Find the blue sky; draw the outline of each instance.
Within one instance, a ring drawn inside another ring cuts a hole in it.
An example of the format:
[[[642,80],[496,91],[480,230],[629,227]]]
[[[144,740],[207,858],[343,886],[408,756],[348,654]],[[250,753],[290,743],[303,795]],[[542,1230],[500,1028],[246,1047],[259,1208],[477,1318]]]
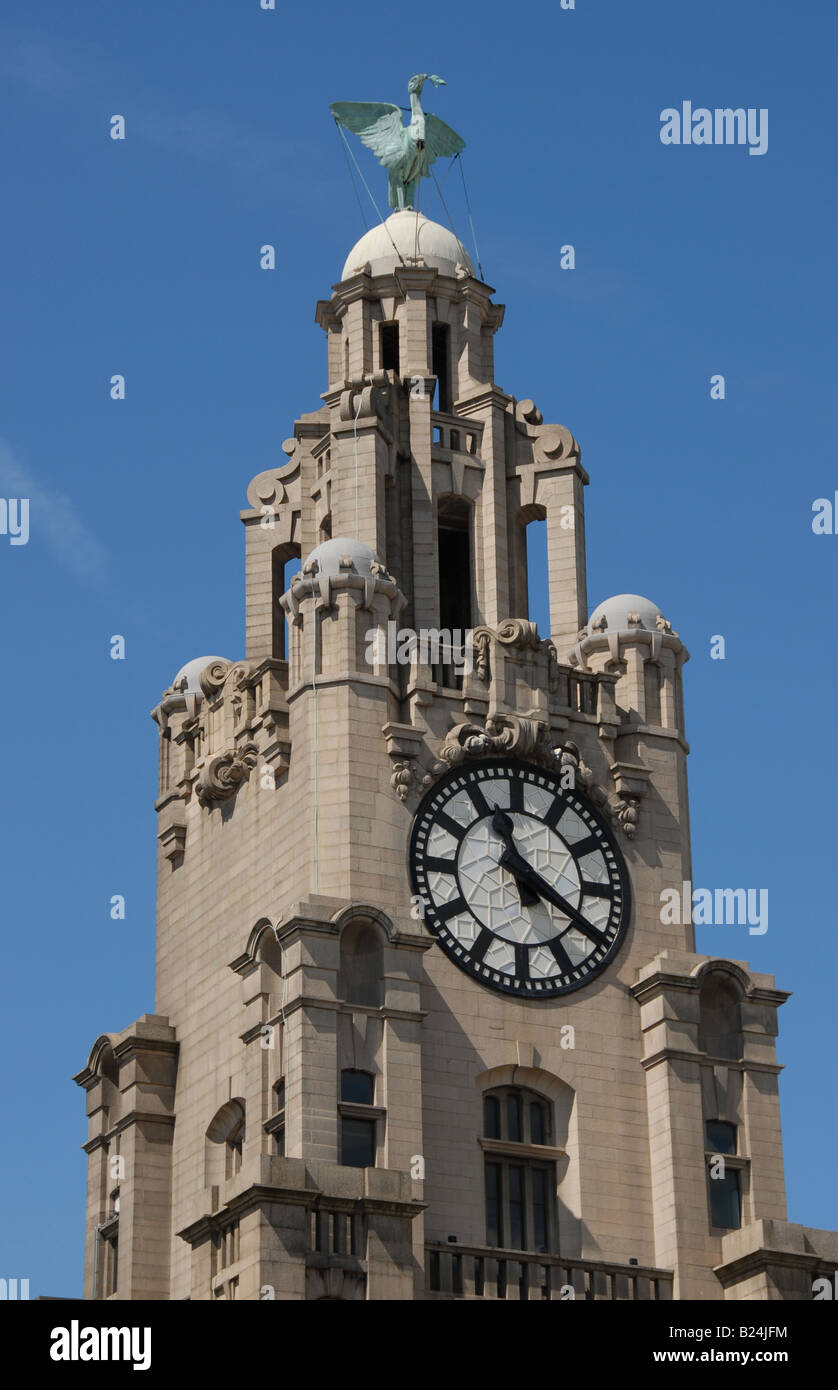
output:
[[[781,1011],[779,1050],[790,1220],[838,1227],[834,1180],[835,800],[832,779],[837,537],[812,535],[812,501],[835,493],[834,74],[838,14],[829,0],[578,1],[573,12],[536,0],[521,11],[471,1],[353,12],[332,2],[262,11],[257,0],[123,6],[6,0],[0,25],[0,118],[3,176],[0,495],[32,498],[31,541],[15,548],[0,534],[3,594],[4,890],[7,971],[0,1017],[4,1054],[3,1239],[1,1276],[30,1278],[32,1294],[80,1292],[86,1130],[82,1094],[70,1081],[100,1030],[119,1030],[153,1006],[156,733],[147,713],[183,662],[203,653],[243,654],[243,535],[238,516],[250,477],[275,462],[296,415],[316,408],[325,385],[325,341],[312,316],[364,227],[328,108],[333,100],[405,100],[412,71],[440,72],[448,82],[427,104],[467,138],[465,162],[484,272],[508,311],[497,345],[497,381],[574,431],[592,480],[587,496],[589,599],[633,591],[655,599],[693,652],[686,677],[695,884],[769,889],[769,932],[704,928],[698,949],[747,961],[795,993]],[[659,112],[687,100],[695,105],[769,108],[769,152],[752,158],[744,147],[663,147]],[[442,187],[462,237],[469,236],[456,170]],[[387,183],[369,155],[358,156],[382,206]],[[277,245],[277,271],[260,271],[258,248]],[[559,270],[558,247],[575,245],[577,269]],[[109,400],[108,379],[125,374],[126,401]],[[125,142],[108,138],[113,113],[127,118]],[[125,635],[127,660],[109,659],[111,635]],[[125,922],[108,917],[114,893],[127,898]],[[725,374],[726,400],[710,400],[712,374]],[[710,660],[712,635],[726,637],[726,660]],[[444,219],[426,185],[422,210]]]

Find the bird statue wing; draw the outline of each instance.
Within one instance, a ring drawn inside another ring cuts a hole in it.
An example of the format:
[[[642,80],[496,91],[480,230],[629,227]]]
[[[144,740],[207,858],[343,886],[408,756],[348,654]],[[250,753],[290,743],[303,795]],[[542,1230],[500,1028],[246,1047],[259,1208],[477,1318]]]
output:
[[[357,135],[366,146],[371,149],[383,166],[390,168],[396,165],[405,155],[405,134],[400,107],[384,103],[337,102],[331,105],[330,110],[334,117],[349,130]]]
[[[465,149],[465,141],[444,122],[434,115],[428,113],[425,117],[425,135],[426,145],[433,158],[455,155]]]

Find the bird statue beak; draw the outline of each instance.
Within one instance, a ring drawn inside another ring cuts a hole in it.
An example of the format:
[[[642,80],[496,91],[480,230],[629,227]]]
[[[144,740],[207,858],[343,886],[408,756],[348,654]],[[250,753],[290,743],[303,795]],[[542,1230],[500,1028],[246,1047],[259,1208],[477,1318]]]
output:
[[[447,85],[444,79],[438,76],[434,75],[430,75],[427,80],[428,80],[437,86],[442,85]]]

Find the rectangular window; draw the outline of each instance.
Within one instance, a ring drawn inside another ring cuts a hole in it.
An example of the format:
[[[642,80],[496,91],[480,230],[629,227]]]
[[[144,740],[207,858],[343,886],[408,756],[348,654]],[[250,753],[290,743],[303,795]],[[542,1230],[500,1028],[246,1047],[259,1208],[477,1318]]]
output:
[[[709,1174],[711,1225],[717,1228],[731,1230],[741,1228],[741,1204],[739,1170],[727,1168],[723,1176],[714,1177]]]
[[[737,1150],[736,1126],[726,1122],[718,1121],[708,1121],[705,1126],[706,1134],[706,1148],[709,1153],[724,1155],[735,1155]]]
[[[380,362],[382,370],[392,370],[398,375],[400,362],[399,353],[399,327],[397,323],[381,323],[380,328]]]
[[[501,1246],[503,1233],[501,1213],[501,1165],[496,1163],[487,1163],[485,1167],[486,1201],[487,1241],[489,1246],[497,1247]]]
[[[500,1125],[499,1102],[495,1096],[485,1096],[484,1101],[484,1137],[500,1139]]]
[[[345,1166],[352,1166],[362,1168],[375,1166],[375,1121],[344,1116],[341,1121],[341,1163]]]
[[[373,1104],[373,1078],[367,1073],[349,1069],[341,1071],[340,1094],[341,1101],[362,1104]]]
[[[437,377],[437,390],[436,409],[443,413],[450,413],[452,407],[450,373],[449,329],[447,324],[434,324],[432,328],[432,374]]]
[[[522,1142],[521,1105],[520,1097],[511,1093],[507,1098],[507,1140],[517,1142]]]
[[[546,1253],[548,1249],[548,1208],[547,1173],[545,1169],[533,1168],[531,1172],[533,1229],[534,1249],[540,1253]]]
[[[465,634],[471,627],[471,547],[470,538],[471,510],[468,502],[455,498],[442,498],[438,510],[438,552],[440,607],[440,628],[453,634],[459,632],[458,642],[465,641]]]
[[[530,1123],[530,1141],[534,1144],[545,1144],[544,1108],[537,1102],[532,1102],[529,1107]]]
[[[527,1248],[524,1221],[524,1170],[522,1166],[516,1165],[510,1165],[508,1170],[509,1192],[509,1202],[510,1248],[520,1250]]]

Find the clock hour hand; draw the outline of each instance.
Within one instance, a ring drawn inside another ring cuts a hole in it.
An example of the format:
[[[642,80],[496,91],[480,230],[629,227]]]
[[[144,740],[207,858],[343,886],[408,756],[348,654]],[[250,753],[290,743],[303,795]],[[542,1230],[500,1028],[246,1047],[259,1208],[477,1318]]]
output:
[[[515,847],[513,838],[514,826],[510,816],[499,808],[494,811],[492,819],[492,829],[505,846],[504,852],[499,861],[502,866],[508,869],[514,878],[522,906],[535,906],[540,900],[538,892],[530,885],[523,881],[519,866],[530,868]]]

